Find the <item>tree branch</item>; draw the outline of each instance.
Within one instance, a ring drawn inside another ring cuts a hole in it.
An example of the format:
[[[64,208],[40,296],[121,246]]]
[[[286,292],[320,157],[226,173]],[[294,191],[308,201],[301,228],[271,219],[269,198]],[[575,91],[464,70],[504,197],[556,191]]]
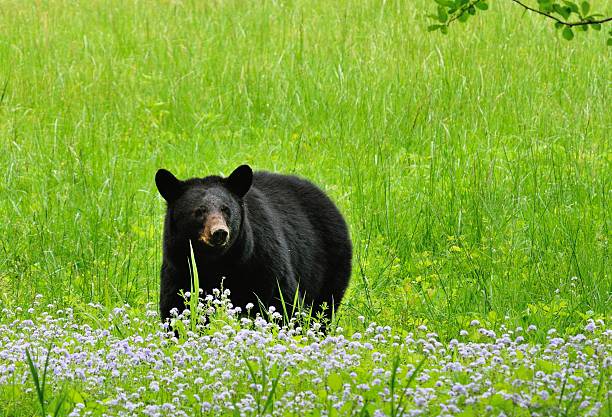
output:
[[[479,2],[481,0],[473,0],[473,1],[461,7],[460,12],[456,14],[449,19],[447,23],[447,25],[449,24],[460,17],[467,12],[469,8],[475,6],[475,4]]]
[[[518,0],[511,0],[526,9],[554,20],[559,23],[569,27],[587,25],[598,24],[605,23],[609,21],[612,21],[612,17],[608,17],[603,19],[597,20],[583,20],[576,22],[569,22],[561,20],[554,16],[545,12],[539,10],[531,7],[525,4]]]

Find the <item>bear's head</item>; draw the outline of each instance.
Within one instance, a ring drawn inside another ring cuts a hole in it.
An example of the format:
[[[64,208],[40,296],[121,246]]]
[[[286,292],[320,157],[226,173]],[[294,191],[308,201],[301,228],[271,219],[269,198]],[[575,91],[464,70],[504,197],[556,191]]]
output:
[[[202,178],[194,178],[182,181],[177,178],[170,172],[164,169],[159,169],[155,177],[156,185],[161,195],[168,203],[169,224],[173,238],[180,240],[191,240],[195,245],[198,241],[202,250],[213,255],[219,255],[224,253],[231,247],[238,237],[243,221],[243,198],[251,187],[253,179],[252,169],[247,165],[237,167],[227,178],[216,176],[210,176]]]

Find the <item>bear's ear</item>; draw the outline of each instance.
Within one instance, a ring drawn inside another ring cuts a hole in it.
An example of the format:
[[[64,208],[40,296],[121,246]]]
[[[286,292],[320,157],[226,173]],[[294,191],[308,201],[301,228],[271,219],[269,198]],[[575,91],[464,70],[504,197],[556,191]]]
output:
[[[183,182],[178,179],[170,172],[164,169],[159,169],[156,174],[155,179],[156,185],[160,194],[167,202],[171,202],[177,199],[183,192]]]
[[[250,166],[246,165],[241,165],[233,171],[230,175],[226,180],[226,185],[229,190],[241,198],[248,192],[251,187],[253,178],[253,172]]]

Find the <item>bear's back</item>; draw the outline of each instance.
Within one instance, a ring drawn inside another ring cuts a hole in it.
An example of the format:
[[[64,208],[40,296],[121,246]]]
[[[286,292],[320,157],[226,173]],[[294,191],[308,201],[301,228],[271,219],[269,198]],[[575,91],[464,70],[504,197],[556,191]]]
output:
[[[329,197],[318,187],[309,181],[296,176],[278,174],[261,171],[254,173],[252,188],[245,197],[251,211],[259,212],[266,211],[267,216],[274,224],[274,228],[282,231],[282,236],[290,251],[293,270],[300,281],[300,287],[315,296],[315,303],[327,302],[328,306],[337,307],[337,302],[341,299],[350,277],[352,248],[347,225],[339,210]]]
[[[343,239],[348,238],[348,230],[345,222],[337,207],[327,195],[317,186],[311,182],[297,176],[272,173],[264,171],[254,172],[252,191],[261,193],[263,197],[277,212],[283,218],[296,216],[300,217],[304,216],[316,225],[320,225],[325,229],[331,228],[332,234]]]

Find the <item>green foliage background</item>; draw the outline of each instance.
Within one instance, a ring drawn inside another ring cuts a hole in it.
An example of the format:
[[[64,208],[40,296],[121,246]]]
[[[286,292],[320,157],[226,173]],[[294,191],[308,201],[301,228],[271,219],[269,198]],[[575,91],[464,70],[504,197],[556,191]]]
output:
[[[324,187],[347,215],[355,246],[354,275],[341,319],[350,324],[359,315],[409,328],[426,321],[442,333],[454,332],[475,316],[494,323],[504,317],[566,329],[579,324],[585,316],[607,315],[611,291],[609,248],[611,167],[610,52],[590,31],[568,44],[537,18],[502,3],[448,37],[427,33],[426,1],[119,1],[8,1],[2,3],[0,17],[0,176],[0,287],[3,305],[28,305],[37,292],[56,302],[71,304],[96,301],[106,304],[156,302],[164,206],[152,182],[156,168],[166,167],[181,177],[228,173],[239,164],[304,176]]]

